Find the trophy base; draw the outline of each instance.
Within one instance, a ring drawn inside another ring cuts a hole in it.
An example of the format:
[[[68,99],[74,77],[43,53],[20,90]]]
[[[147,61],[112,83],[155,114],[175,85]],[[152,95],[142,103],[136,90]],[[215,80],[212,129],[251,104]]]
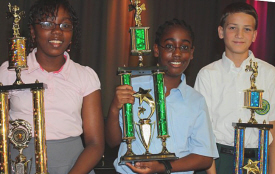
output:
[[[166,154],[156,154],[142,155],[126,156],[122,156],[120,159],[119,165],[120,163],[120,165],[129,162],[129,163],[141,161],[151,161],[168,160],[175,160],[179,158],[177,157],[176,157],[174,153],[168,153]]]

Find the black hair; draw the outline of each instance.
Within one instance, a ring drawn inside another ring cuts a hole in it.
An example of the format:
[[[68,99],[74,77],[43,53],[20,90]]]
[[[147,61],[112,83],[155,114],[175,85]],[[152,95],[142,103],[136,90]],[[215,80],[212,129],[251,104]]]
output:
[[[240,12],[253,16],[255,20],[255,30],[257,30],[258,24],[258,15],[254,7],[244,2],[237,2],[230,4],[224,9],[220,20],[220,24],[218,24],[222,27],[224,27],[225,21],[229,14],[240,13]]]
[[[175,18],[173,20],[167,21],[163,24],[159,26],[156,33],[155,44],[158,44],[159,46],[161,38],[164,32],[169,28],[173,26],[180,26],[188,32],[192,40],[192,48],[194,44],[194,40],[195,38],[194,33],[190,25],[188,25],[184,20],[180,20]]]
[[[63,6],[65,10],[70,14],[71,20],[73,24],[73,33],[72,42],[75,47],[79,44],[78,43],[80,35],[78,18],[75,11],[68,1],[69,0],[37,0],[32,6],[30,9],[28,23],[29,29],[29,33],[28,44],[29,52],[35,48],[36,46],[35,42],[32,38],[30,31],[31,31],[31,26],[34,26],[34,23],[39,22],[46,18],[53,17],[54,19],[57,15],[57,11],[60,6]]]

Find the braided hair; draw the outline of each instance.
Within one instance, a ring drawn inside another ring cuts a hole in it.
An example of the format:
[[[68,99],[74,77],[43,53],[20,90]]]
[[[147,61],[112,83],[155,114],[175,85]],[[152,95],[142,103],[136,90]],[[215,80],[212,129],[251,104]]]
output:
[[[192,30],[191,26],[187,24],[184,20],[180,20],[175,18],[173,20],[167,21],[162,25],[159,26],[156,33],[155,44],[159,45],[160,43],[161,38],[167,29],[174,26],[179,26],[186,30],[189,34],[191,38],[192,42],[192,48],[194,44],[195,35],[194,37],[194,32]]]
[[[58,11],[57,11],[61,5],[62,6],[63,6],[65,10],[70,14],[71,20],[73,24],[73,34],[72,41],[74,44],[74,46],[77,46],[79,41],[80,33],[78,23],[79,25],[78,18],[75,11],[68,1],[69,0],[37,0],[32,6],[29,13],[28,25],[29,27],[28,46],[28,50],[29,52],[33,50],[36,46],[36,44],[31,35],[31,26],[33,26],[34,28],[35,23],[40,22],[48,18],[56,18]]]

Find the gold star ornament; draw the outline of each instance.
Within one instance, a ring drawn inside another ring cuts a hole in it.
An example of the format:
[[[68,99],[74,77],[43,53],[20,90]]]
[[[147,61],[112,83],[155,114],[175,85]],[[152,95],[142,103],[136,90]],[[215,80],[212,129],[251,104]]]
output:
[[[255,174],[260,174],[260,171],[257,165],[259,162],[260,161],[256,161],[254,162],[250,159],[249,158],[248,162],[249,163],[242,168],[247,170],[247,174],[252,174],[250,173]]]

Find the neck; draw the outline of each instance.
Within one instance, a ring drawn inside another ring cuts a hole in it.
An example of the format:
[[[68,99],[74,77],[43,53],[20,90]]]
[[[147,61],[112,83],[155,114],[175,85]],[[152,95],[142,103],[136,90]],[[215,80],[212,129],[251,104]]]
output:
[[[178,87],[181,82],[181,76],[173,77],[166,75],[164,77],[164,82],[166,89],[166,91],[165,96],[167,97],[170,93],[171,89],[176,88]]]
[[[48,57],[42,56],[37,53],[36,52],[36,57],[37,61],[40,65],[42,68],[48,72],[52,72],[60,70],[60,68],[64,65],[66,61],[63,55],[63,54],[57,57]]]
[[[225,53],[226,57],[227,57],[234,63],[236,67],[240,67],[243,61],[248,58],[249,55],[248,50],[247,52],[240,54],[235,53],[231,54],[233,53],[230,54],[226,52]]]

